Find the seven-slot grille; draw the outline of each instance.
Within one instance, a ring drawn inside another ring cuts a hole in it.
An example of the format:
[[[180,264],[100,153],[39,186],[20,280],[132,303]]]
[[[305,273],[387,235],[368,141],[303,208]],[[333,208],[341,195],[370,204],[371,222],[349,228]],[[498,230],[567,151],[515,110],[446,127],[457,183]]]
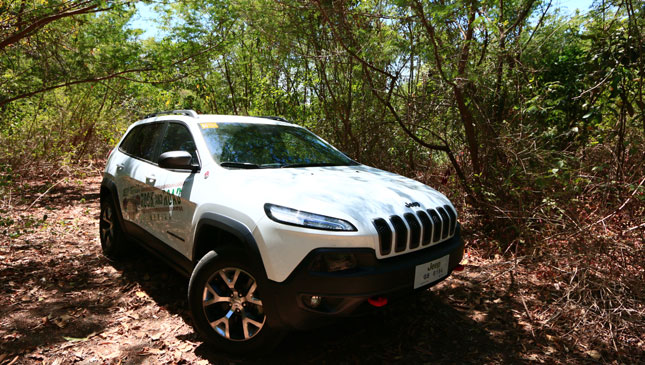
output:
[[[455,233],[457,220],[456,213],[448,204],[434,209],[420,210],[413,213],[406,213],[402,216],[394,215],[388,219],[380,218],[374,220],[373,223],[378,233],[380,252],[381,256],[393,255],[438,243],[454,235]]]

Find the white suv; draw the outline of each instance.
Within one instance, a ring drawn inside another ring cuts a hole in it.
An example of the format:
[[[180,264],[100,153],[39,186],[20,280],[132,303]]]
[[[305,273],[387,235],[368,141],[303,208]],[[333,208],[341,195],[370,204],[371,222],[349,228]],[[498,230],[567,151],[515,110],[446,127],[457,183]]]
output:
[[[189,109],[153,114],[131,125],[118,145],[110,154],[101,187],[100,239],[104,254],[113,259],[127,252],[133,240],[158,255],[190,278],[188,300],[196,331],[220,349],[236,352],[271,347],[290,329],[300,329],[323,324],[331,318],[358,313],[366,309],[385,305],[388,301],[439,282],[460,265],[464,247],[455,209],[446,197],[432,188],[411,179],[357,163],[306,129],[275,117],[256,117],[200,115]]]

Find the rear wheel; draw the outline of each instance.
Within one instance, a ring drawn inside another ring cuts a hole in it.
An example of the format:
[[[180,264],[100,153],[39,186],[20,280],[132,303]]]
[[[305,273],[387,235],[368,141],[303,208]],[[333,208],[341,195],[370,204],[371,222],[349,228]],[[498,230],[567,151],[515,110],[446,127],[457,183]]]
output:
[[[188,300],[193,317],[193,324],[197,332],[218,349],[229,352],[236,352],[269,350],[281,340],[283,331],[275,328],[270,324],[269,318],[272,314],[268,310],[262,294],[262,277],[241,260],[242,256],[233,252],[216,253],[211,251],[201,259],[195,268],[190,280]]]
[[[126,237],[120,226],[116,211],[116,206],[112,197],[109,195],[101,199],[101,203],[100,222],[99,226],[100,230],[100,240],[103,253],[105,256],[111,259],[118,259],[124,255],[126,247]]]

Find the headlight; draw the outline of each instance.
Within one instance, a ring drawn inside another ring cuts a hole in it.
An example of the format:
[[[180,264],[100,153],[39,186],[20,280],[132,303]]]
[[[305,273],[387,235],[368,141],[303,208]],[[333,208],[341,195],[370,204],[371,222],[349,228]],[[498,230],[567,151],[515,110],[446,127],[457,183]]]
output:
[[[335,231],[356,231],[357,229],[350,223],[344,220],[340,219],[316,214],[271,204],[267,203],[264,207],[266,213],[269,218],[277,222],[285,224],[317,229]]]

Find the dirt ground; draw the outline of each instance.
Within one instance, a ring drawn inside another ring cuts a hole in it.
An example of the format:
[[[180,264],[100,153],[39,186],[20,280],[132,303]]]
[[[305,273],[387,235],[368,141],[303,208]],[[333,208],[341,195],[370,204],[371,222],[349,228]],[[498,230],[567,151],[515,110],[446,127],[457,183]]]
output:
[[[125,261],[114,263],[101,256],[98,234],[100,173],[97,169],[88,176],[25,186],[23,196],[4,195],[0,219],[0,364],[115,364],[162,363],[195,364],[248,362],[297,363],[508,363],[529,362],[552,363],[645,363],[645,311],[642,298],[613,313],[621,319],[602,323],[594,313],[602,313],[592,307],[585,309],[585,298],[573,298],[578,266],[558,267],[532,256],[486,258],[471,246],[464,261],[466,268],[434,288],[388,306],[365,317],[347,319],[318,330],[290,334],[271,355],[260,357],[235,357],[213,351],[193,332],[185,298],[189,281],[146,252],[138,251]],[[467,231],[467,243],[480,239]]]

